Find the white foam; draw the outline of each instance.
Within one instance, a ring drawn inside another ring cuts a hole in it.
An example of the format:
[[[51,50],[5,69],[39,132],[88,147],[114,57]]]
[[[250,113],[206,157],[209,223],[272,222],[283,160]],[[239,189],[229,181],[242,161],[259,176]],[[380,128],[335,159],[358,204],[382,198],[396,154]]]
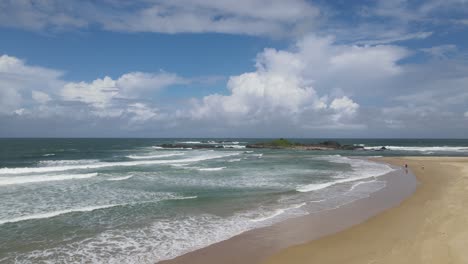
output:
[[[315,200],[309,202],[311,203],[320,203],[326,201],[326,199],[322,199],[320,200]]]
[[[149,159],[162,158],[176,156],[180,156],[185,154],[183,153],[169,153],[171,154],[167,154],[151,155],[132,155],[126,156],[127,158],[134,159]]]
[[[198,141],[180,141],[177,143],[186,144],[202,144],[202,142]]]
[[[170,199],[171,200],[183,200],[192,199],[196,199],[199,197],[197,196],[188,196],[186,197],[178,197]]]
[[[106,180],[108,181],[120,181],[129,179],[133,177],[135,175],[129,175],[127,176],[120,177],[110,178]]]
[[[341,180],[339,181],[335,181],[331,182],[314,184],[310,184],[302,186],[296,188],[297,191],[302,192],[307,192],[314,191],[326,188],[336,184],[339,183],[347,182],[348,180],[341,181]]]
[[[82,179],[94,177],[98,175],[98,173],[88,173],[86,174],[74,174],[52,175],[44,175],[24,176],[2,177],[0,177],[0,186],[9,185],[23,184],[30,183],[37,183],[42,182],[59,181],[77,179]]]
[[[85,263],[107,263],[111,264],[126,263],[139,263],[143,264],[152,263],[172,258],[226,239],[260,226],[264,226],[273,223],[274,219],[254,222],[251,218],[244,214],[237,214],[228,218],[223,218],[215,215],[205,214],[204,215],[178,216],[174,218],[160,219],[147,226],[131,229],[116,229],[104,231],[93,237],[72,242],[52,248],[42,249],[24,253],[20,253],[14,258],[22,263],[35,263],[39,262],[50,263],[72,263],[76,262]]]
[[[364,179],[371,178],[383,175],[395,170],[388,166],[388,165],[361,159],[353,159],[336,155],[328,156],[322,157],[320,158],[325,159],[335,163],[345,163],[351,165],[353,170],[345,174],[341,174],[338,180],[328,182],[316,183],[300,186],[295,189],[300,192],[307,192],[320,190],[337,184],[351,182]]]
[[[57,216],[74,212],[90,212],[95,210],[114,207],[123,205],[125,204],[112,204],[110,205],[90,206],[86,207],[76,208],[64,210],[36,214],[24,216],[8,219],[0,219],[0,224],[19,222],[21,221],[37,219],[51,218]]]
[[[36,173],[40,173],[62,171],[72,170],[91,169],[95,169],[109,167],[119,167],[132,166],[149,165],[168,164],[168,165],[180,163],[189,163],[220,158],[232,156],[241,154],[238,152],[219,152],[215,153],[207,152],[208,154],[201,155],[187,158],[183,159],[167,160],[144,160],[121,162],[100,162],[95,164],[73,165],[66,166],[46,167],[36,167],[14,168],[0,168],[0,174],[19,174]]]
[[[219,171],[224,169],[227,167],[215,167],[213,168],[197,168],[197,170],[202,171]]]
[[[49,156],[53,156],[57,155],[53,153],[49,153],[47,154],[41,155],[46,157]]]
[[[181,163],[179,164],[171,164],[171,166],[176,167],[184,167],[190,165],[187,163]]]
[[[281,215],[290,210],[297,209],[305,205],[306,205],[306,203],[302,203],[300,204],[291,206],[290,208],[282,209],[278,209],[276,210],[271,214],[267,216],[254,219],[250,220],[253,222],[261,222],[272,219],[280,215]]]
[[[171,147],[167,148],[163,147],[158,148],[160,149],[167,150],[191,150],[194,148],[186,147]]]
[[[99,162],[99,160],[95,159],[81,159],[77,160],[46,160],[37,162],[41,165],[50,166],[54,166],[73,165],[81,165],[94,164]]]
[[[468,152],[468,147],[464,146],[429,146],[425,147],[421,146],[392,146],[388,145],[390,146],[383,146],[387,149],[385,150],[403,151],[424,152]],[[365,147],[366,150],[380,150],[382,146],[377,146],[379,147]]]
[[[225,148],[239,149],[243,149],[247,147],[243,145],[222,145],[224,149]]]
[[[383,181],[378,181],[374,179],[375,180],[365,181],[361,181],[354,184],[352,186],[347,192],[348,193],[354,190],[359,186],[368,184],[379,183],[383,184],[385,187],[385,182]]]

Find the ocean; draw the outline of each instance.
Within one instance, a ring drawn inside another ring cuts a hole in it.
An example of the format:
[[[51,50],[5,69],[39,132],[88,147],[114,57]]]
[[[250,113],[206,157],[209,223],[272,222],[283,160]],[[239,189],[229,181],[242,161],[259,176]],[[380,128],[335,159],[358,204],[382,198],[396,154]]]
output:
[[[468,140],[417,139],[335,139],[340,143],[364,146],[364,150],[348,151],[304,151],[253,149],[245,148],[245,144],[264,141],[268,139],[0,139],[0,263],[152,263],[177,256],[228,238],[252,229],[270,225],[283,220],[338,207],[364,197],[385,187],[386,182],[378,177],[395,169],[385,164],[368,161],[367,157],[409,155],[468,156]],[[158,146],[165,143],[210,144],[219,147],[214,149],[165,149]],[[319,139],[291,139],[298,142],[308,143],[324,141]],[[383,145],[387,150],[379,151]]]

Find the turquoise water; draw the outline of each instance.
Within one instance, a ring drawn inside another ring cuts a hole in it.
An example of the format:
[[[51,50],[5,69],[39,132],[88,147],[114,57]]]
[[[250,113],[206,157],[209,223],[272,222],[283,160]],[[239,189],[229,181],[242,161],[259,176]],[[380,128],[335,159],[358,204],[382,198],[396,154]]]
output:
[[[369,195],[385,186],[385,181],[377,177],[393,170],[389,166],[368,161],[361,157],[388,155],[455,155],[468,156],[468,140],[400,140],[338,139],[341,144],[363,144],[366,151],[333,151],[325,152],[252,149],[244,148],[245,144],[260,141],[260,139],[0,139],[0,263],[153,263],[162,259],[167,259],[228,238],[247,230],[268,225],[292,217],[300,216],[335,207]],[[202,142],[233,148],[202,149],[163,149],[156,146],[165,143]],[[321,141],[316,139],[301,140],[306,143]],[[375,151],[385,145],[389,150]]]

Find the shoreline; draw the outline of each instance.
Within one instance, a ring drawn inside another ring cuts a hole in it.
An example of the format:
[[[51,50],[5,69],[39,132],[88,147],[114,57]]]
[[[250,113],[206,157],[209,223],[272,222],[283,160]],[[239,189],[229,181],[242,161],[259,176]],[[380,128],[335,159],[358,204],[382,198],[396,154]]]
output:
[[[326,237],[288,248],[270,256],[262,263],[269,264],[290,263],[294,264],[311,263],[346,263],[350,264],[373,263],[385,264],[396,263],[415,263],[428,264],[451,263],[468,263],[468,254],[465,249],[468,242],[468,210],[465,206],[468,202],[468,157],[387,157],[376,159],[395,165],[402,165],[407,163],[416,176],[420,184],[414,194],[399,205],[377,215],[360,224]]]
[[[397,205],[415,191],[417,184],[416,177],[410,173],[406,174],[403,168],[399,167],[397,169],[387,174],[375,177],[386,181],[386,186],[364,198],[357,199],[333,209],[324,210],[295,218],[291,218],[272,225],[247,231],[223,241],[215,243],[203,248],[192,251],[172,259],[158,262],[162,264],[189,263],[258,263],[286,248],[320,238],[327,235],[339,232],[365,221],[369,218]],[[377,162],[381,160],[372,159]]]

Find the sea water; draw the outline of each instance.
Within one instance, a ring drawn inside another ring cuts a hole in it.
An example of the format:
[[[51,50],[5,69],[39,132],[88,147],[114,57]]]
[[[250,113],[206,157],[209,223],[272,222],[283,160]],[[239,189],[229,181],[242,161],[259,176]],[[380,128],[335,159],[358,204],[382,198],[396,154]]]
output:
[[[248,230],[273,224],[288,218],[300,216],[336,207],[364,197],[385,187],[386,182],[378,177],[394,170],[387,165],[366,160],[368,156],[421,155],[455,155],[468,156],[468,140],[403,140],[339,139],[340,143],[364,146],[364,150],[348,151],[307,151],[248,149],[245,144],[266,140],[262,139],[0,139],[0,263],[155,263],[224,240]],[[214,149],[165,149],[158,146],[165,143],[173,143],[190,145],[209,144],[219,147]],[[304,143],[317,143],[318,139],[297,139]],[[387,150],[379,151],[383,145]]]

